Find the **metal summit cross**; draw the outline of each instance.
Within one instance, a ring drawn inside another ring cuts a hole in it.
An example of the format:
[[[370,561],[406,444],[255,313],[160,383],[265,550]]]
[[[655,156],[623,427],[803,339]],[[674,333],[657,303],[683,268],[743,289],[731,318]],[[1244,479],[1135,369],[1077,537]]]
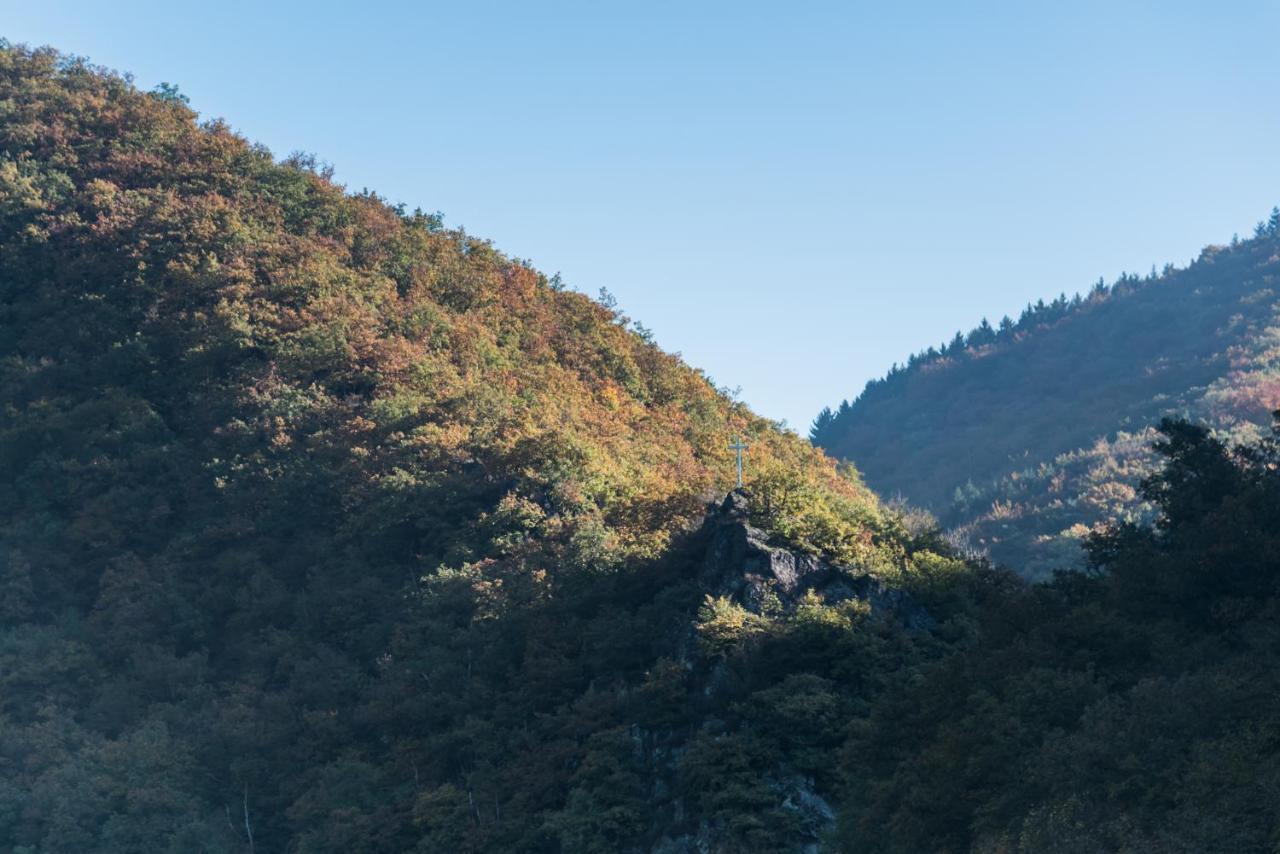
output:
[[[740,438],[736,436],[734,443],[729,446],[729,450],[736,451],[737,490],[743,488],[743,460],[742,455],[743,451],[748,449],[750,446],[742,442]]]

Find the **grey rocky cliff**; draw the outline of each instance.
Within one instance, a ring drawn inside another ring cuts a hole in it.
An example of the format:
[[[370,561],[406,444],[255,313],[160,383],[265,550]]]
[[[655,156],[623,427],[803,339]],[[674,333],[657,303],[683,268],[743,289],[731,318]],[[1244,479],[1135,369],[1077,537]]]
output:
[[[752,613],[760,613],[766,602],[775,597],[784,608],[791,608],[806,592],[813,591],[829,604],[855,599],[867,601],[873,615],[899,621],[909,630],[930,630],[935,624],[933,618],[908,595],[857,569],[834,565],[802,551],[769,544],[767,533],[751,525],[749,497],[743,490],[735,490],[704,520],[703,533],[709,539],[700,581],[711,596],[728,596]]]
[[[788,611],[810,590],[829,604],[855,599],[867,602],[874,617],[895,621],[909,631],[927,631],[936,626],[934,618],[905,592],[891,588],[859,569],[835,565],[798,549],[770,543],[768,534],[750,523],[750,495],[738,489],[710,508],[698,535],[705,548],[698,579],[700,588],[711,597],[727,597],[757,615],[770,608]],[[782,809],[792,812],[800,829],[788,853],[814,854],[822,850],[821,840],[835,825],[835,811],[810,778],[780,764],[765,779]],[[722,829],[704,821],[661,838],[649,850],[649,854],[719,854],[726,851]],[[635,728],[632,734],[638,752],[658,780],[669,779],[684,750],[681,737],[669,732],[645,732]],[[691,625],[682,660],[694,675],[695,692],[713,702],[726,678],[724,662],[708,659],[699,649],[696,633]],[[672,824],[683,825],[683,804],[676,799]],[[655,795],[667,790],[666,782],[656,782]],[[704,726],[719,727],[723,722],[710,720]]]

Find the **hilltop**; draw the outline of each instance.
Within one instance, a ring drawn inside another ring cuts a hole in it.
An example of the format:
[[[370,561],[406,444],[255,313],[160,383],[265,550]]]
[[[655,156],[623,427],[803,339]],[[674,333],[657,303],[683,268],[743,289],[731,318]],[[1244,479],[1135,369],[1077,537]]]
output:
[[[1253,441],[1264,432],[1280,400],[1280,299],[1280,211],[1274,211],[1250,239],[1206,248],[1191,265],[1141,277],[1126,274],[1109,286],[1099,281],[1088,294],[1029,305],[1017,321],[1007,317],[994,327],[985,320],[973,330],[915,356],[814,422],[810,438],[831,454],[857,463],[872,488],[929,509],[973,546],[1035,578],[1056,567],[1080,565],[1082,536],[1101,523],[1150,519],[1153,508],[1139,498],[1138,483],[1155,470],[1156,458],[1149,450],[1157,421],[1167,416],[1201,419],[1231,441]]]
[[[856,475],[715,388],[703,374],[662,351],[618,313],[422,211],[408,211],[369,192],[349,193],[305,154],[278,160],[216,120],[201,122],[174,86],[140,92],[128,78],[53,51],[0,48],[0,537],[3,543],[3,786],[0,835],[22,850],[156,850],[151,835],[173,850],[240,850],[251,831],[260,850],[398,850],[428,838],[447,848],[545,846],[584,832],[567,818],[597,743],[615,751],[645,690],[673,704],[690,689],[686,670],[671,665],[707,592],[690,583],[700,562],[688,540],[733,480],[732,437],[748,437],[752,523],[798,550],[890,579],[911,571],[917,546]],[[641,824],[593,831],[603,839],[650,832]],[[751,809],[782,803],[787,793],[764,789]],[[688,804],[685,822],[697,827],[702,812]]]

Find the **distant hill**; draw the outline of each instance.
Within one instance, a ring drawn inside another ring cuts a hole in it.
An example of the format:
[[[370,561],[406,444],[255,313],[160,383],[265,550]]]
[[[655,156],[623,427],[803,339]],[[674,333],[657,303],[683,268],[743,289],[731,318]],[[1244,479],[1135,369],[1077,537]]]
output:
[[[1275,211],[1248,240],[1207,247],[1190,266],[1144,277],[1125,275],[1109,286],[1099,282],[1087,295],[1028,306],[1019,319],[988,323],[917,355],[833,410],[824,410],[813,423],[811,440],[832,454],[856,462],[873,489],[924,506],[996,560],[1034,577],[1081,560],[1080,536],[1103,521],[1147,518],[1151,509],[1137,498],[1138,482],[1153,470],[1152,425],[1166,415],[1200,418],[1234,441],[1256,439],[1280,400],[1280,213]]]

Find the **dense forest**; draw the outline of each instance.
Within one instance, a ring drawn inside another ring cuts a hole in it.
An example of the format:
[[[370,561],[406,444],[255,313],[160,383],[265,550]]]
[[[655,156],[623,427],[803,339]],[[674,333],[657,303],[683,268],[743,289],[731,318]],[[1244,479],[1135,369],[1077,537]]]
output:
[[[175,86],[140,92],[128,78],[54,52],[4,44],[0,52],[0,848],[16,852],[758,852],[832,850],[899,852],[1267,851],[1280,839],[1276,636],[1280,547],[1280,443],[1262,435],[1236,447],[1183,420],[1162,423],[1141,490],[1155,521],[1088,534],[1089,568],[1036,585],[962,555],[926,516],[881,503],[853,470],[749,411],[605,306],[427,214],[344,189],[308,155],[277,160],[218,121],[200,122]],[[740,433],[751,443],[745,490],[734,492],[730,440]]]
[[[849,790],[839,838],[850,851],[1115,852],[1268,852],[1280,838],[1280,777],[1274,760],[1280,750],[1280,660],[1280,442],[1273,436],[1233,450],[1203,426],[1168,419],[1159,425],[1155,450],[1161,463],[1140,489],[1156,511],[1153,525],[1123,524],[1086,536],[1087,569],[1057,573],[1050,583],[1028,586],[999,571],[980,572],[963,585],[972,610],[939,633],[953,642],[947,653],[894,682],[843,746]]]
[[[856,399],[818,414],[810,438],[831,454],[856,462],[873,489],[929,509],[962,541],[1033,578],[1044,578],[1055,568],[1081,564],[1083,536],[1102,523],[1149,520],[1154,508],[1139,497],[1138,484],[1153,471],[1153,426],[1164,416],[1203,420],[1231,442],[1254,441],[1268,428],[1271,411],[1280,405],[1280,301],[1275,293],[1280,273],[1280,209],[1274,209],[1249,238],[1207,248],[1185,268],[1168,267],[1144,277],[1126,274],[1109,286],[1100,280],[1087,294],[1028,305],[1017,321],[1007,317],[993,327],[985,318],[977,328],[916,355],[868,385]]]
[[[0,523],[4,579],[0,589],[0,836],[13,851],[242,851],[266,851],[585,849],[647,826],[635,816],[594,831],[594,781],[645,702],[661,720],[685,676],[662,661],[704,596],[687,580],[683,540],[733,482],[732,437],[747,437],[757,522],[806,550],[883,575],[912,571],[913,549],[899,522],[844,468],[715,389],[705,376],[661,351],[617,313],[427,214],[395,208],[369,192],[348,194],[306,155],[279,161],[214,120],[201,124],[174,86],[141,93],[126,78],[51,51],[0,49]],[[704,807],[684,807],[695,827]]]

